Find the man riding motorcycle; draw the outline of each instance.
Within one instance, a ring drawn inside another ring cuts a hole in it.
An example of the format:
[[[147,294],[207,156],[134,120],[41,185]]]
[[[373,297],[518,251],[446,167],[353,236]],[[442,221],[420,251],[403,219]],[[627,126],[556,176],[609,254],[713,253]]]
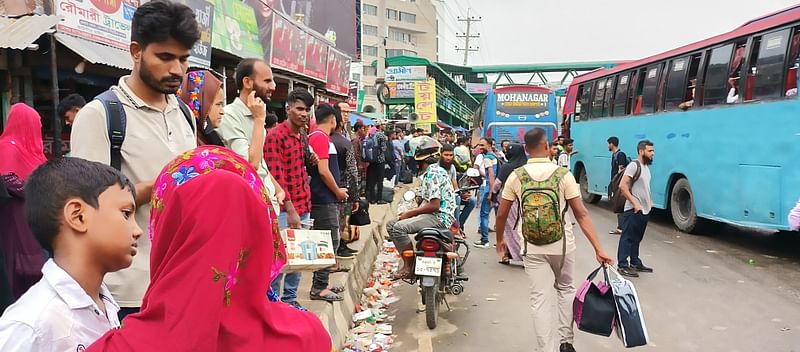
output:
[[[424,172],[420,177],[421,184],[416,195],[422,199],[422,203],[416,208],[398,214],[398,219],[392,220],[387,223],[387,231],[398,252],[402,253],[407,250],[413,250],[413,246],[409,235],[413,235],[425,228],[449,229],[454,220],[454,213],[456,206],[456,194],[453,187],[453,183],[448,171],[449,163],[446,170],[440,162],[442,145],[431,137],[423,136],[417,138],[421,139],[415,152],[414,158]],[[395,278],[405,278],[410,275],[413,264],[413,257],[403,257],[404,264]]]

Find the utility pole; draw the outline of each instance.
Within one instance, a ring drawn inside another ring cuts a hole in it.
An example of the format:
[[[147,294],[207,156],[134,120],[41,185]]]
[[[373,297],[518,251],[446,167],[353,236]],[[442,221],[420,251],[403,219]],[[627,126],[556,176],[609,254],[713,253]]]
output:
[[[478,47],[472,48],[469,43],[470,43],[470,39],[476,39],[480,37],[480,33],[472,34],[471,29],[471,24],[474,22],[481,22],[481,17],[475,17],[469,15],[469,9],[468,9],[466,18],[457,17],[457,21],[462,22],[466,22],[466,32],[462,35],[457,34],[456,37],[460,38],[464,38],[465,42],[464,48],[460,48],[456,47],[456,51],[464,51],[464,61],[463,65],[466,66],[468,65],[468,58],[470,52],[477,52],[480,48]]]

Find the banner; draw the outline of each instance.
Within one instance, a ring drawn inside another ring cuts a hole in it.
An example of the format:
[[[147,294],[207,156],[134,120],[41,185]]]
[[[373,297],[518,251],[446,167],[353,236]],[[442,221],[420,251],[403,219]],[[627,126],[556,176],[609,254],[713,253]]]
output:
[[[356,5],[356,0],[258,0],[265,1],[274,9],[284,14],[289,18],[294,18],[295,15],[302,15],[302,21],[304,25],[319,33],[332,42],[338,50],[342,51],[352,58],[357,56],[356,36],[357,22],[356,17],[360,10]]]
[[[264,50],[264,57],[268,63],[271,57],[273,23],[273,17],[275,17],[272,7],[274,4],[274,0],[245,0],[244,2],[253,8],[256,18],[256,22],[259,29],[259,40]]]
[[[487,94],[490,89],[492,88],[492,84],[478,83],[466,83],[466,89],[467,93],[472,94]]]
[[[55,14],[64,18],[57,26],[58,31],[124,50],[129,50],[132,17],[140,3],[139,0],[55,0]]]
[[[212,21],[214,13],[214,6],[208,0],[185,0],[185,4],[194,10],[195,14],[201,34],[199,41],[194,46],[191,51],[191,55],[188,62],[194,66],[205,68],[209,68],[211,63],[211,55],[212,49],[211,45],[212,37]]]
[[[344,54],[332,48],[329,48],[328,53],[328,65],[326,85],[326,90],[342,95],[347,95],[349,90],[349,83],[350,59]]]
[[[435,124],[437,122],[436,97],[436,84],[434,79],[430,79],[422,82],[414,82],[415,110],[417,116],[416,126]]]
[[[275,14],[272,35],[271,65],[297,73],[304,73],[305,68],[307,37],[308,34],[292,22],[282,16]]]
[[[387,98],[391,99],[396,98],[407,98],[405,99],[415,98],[415,82],[405,81],[407,82],[385,82],[384,84],[388,89],[389,94]]]
[[[424,66],[394,66],[392,67],[387,67],[385,70],[385,81],[423,81],[427,79],[427,68]]]
[[[328,44],[322,40],[309,33],[306,48],[306,60],[303,73],[311,77],[321,81],[325,81],[327,77]]]
[[[263,58],[264,54],[263,49],[259,40],[259,30],[256,19],[255,13],[252,7],[242,2],[236,1],[232,1],[214,0],[214,13],[212,42],[213,46],[219,49],[243,58]]]

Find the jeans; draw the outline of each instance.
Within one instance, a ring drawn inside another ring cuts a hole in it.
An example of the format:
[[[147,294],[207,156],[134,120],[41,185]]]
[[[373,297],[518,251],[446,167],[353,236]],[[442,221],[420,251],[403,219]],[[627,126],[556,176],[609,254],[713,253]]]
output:
[[[369,164],[367,171],[367,200],[372,203],[382,200],[383,186],[383,182],[385,171],[385,163],[374,162]]]
[[[470,194],[470,198],[466,201],[463,201],[461,197],[457,194],[456,199],[457,206],[455,213],[455,218],[458,219],[459,223],[461,229],[464,230],[466,222],[474,209],[476,205],[476,198]],[[461,208],[462,204],[464,206],[463,211]]]
[[[331,232],[332,244],[332,248],[337,249],[340,241],[339,230],[339,207],[337,203],[332,203],[328,204],[312,204],[311,217],[314,221],[314,230],[328,230]],[[330,268],[325,268],[313,272],[312,292],[325,290],[329,284]]]
[[[387,223],[386,228],[390,238],[397,248],[408,248],[412,243],[409,235],[413,235],[426,228],[433,228],[444,229],[445,227],[437,214],[422,214],[403,220],[393,219]]]
[[[275,294],[281,296],[281,301],[289,303],[297,301],[297,292],[301,279],[301,272],[293,272],[291,273],[279,274],[273,281],[271,284],[271,288]],[[288,214],[285,212],[281,212],[278,217],[279,225],[281,229],[288,228]],[[308,221],[310,218],[310,213],[299,215],[302,222]],[[283,283],[283,291],[281,295],[280,290],[282,281]]]
[[[618,252],[618,262],[619,267],[626,267],[629,265],[628,258],[630,258],[630,265],[643,265],[639,255],[640,244],[644,236],[648,221],[649,216],[641,213],[634,213],[633,210],[626,210],[623,215],[622,233],[619,241]]]
[[[489,243],[489,237],[488,233],[489,227],[489,216],[491,211],[493,207],[488,191],[485,194],[484,191],[486,186],[482,186],[481,191],[480,218],[479,229],[481,237],[481,243]]]

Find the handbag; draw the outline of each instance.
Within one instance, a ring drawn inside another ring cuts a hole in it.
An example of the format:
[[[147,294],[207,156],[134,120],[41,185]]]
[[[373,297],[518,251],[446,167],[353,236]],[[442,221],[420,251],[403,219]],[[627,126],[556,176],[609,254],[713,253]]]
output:
[[[349,224],[356,226],[365,226],[371,223],[369,212],[369,203],[364,200],[360,200],[356,203],[358,203],[358,209],[354,212],[352,214],[349,219]]]
[[[629,348],[648,345],[649,339],[639,298],[633,283],[620,275],[612,268],[616,276],[611,282],[611,292],[612,290],[617,313],[617,318],[615,323],[617,334],[622,341],[624,346]]]
[[[582,284],[576,293],[576,296],[573,302],[573,319],[580,330],[589,333],[608,337],[612,334],[616,312],[616,308],[613,295],[609,281],[607,268],[603,265],[592,272]],[[593,282],[600,269],[603,269],[604,281]]]

